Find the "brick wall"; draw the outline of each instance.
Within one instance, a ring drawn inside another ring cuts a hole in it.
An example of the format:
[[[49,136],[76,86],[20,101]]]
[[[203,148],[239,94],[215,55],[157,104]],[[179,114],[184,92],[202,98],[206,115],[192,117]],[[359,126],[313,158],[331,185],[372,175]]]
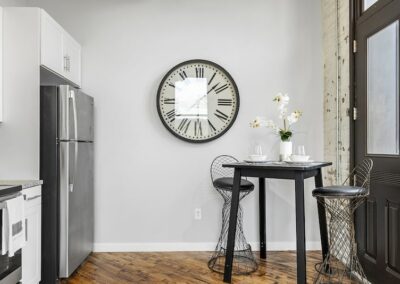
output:
[[[349,0],[321,0],[323,23],[324,74],[324,157],[326,161],[331,161],[335,164],[325,172],[324,177],[325,184],[330,184],[341,183],[345,178],[349,172],[350,160],[350,123],[349,108],[350,108],[349,93]]]

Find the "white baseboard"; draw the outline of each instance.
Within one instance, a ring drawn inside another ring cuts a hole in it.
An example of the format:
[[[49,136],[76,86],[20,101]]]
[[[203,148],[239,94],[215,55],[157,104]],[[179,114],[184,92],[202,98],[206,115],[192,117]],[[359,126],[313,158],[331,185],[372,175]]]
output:
[[[215,249],[216,243],[182,242],[184,243],[94,243],[94,251],[97,252],[158,252],[181,251],[212,251]],[[267,242],[267,250],[272,251],[279,251],[296,250],[296,242]],[[320,242],[307,242],[306,245],[307,250],[320,250],[321,248]],[[249,242],[255,252],[259,250],[259,242]]]

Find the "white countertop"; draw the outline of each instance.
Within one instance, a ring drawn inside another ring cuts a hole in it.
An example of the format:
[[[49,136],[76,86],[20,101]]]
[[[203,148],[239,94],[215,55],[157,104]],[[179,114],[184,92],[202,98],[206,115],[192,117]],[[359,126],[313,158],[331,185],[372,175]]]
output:
[[[18,185],[22,186],[22,189],[24,189],[41,185],[43,184],[43,181],[41,180],[0,180],[0,186],[8,186],[6,185],[14,186],[18,186]]]

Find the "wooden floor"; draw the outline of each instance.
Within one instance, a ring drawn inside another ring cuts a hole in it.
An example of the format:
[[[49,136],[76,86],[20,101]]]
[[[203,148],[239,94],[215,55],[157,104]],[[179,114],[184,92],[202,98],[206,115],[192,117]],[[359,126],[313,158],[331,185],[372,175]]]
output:
[[[223,283],[221,274],[210,271],[207,266],[207,262],[211,254],[206,252],[180,252],[166,253],[93,253],[81,267],[68,279],[61,283],[75,284],[80,283],[152,283]],[[268,252],[267,262],[259,259],[259,269],[251,275],[243,276],[233,276],[233,283],[296,283],[296,256],[295,252]],[[320,252],[307,252],[307,269],[308,283],[313,283],[313,279],[315,275],[314,265],[320,261]]]

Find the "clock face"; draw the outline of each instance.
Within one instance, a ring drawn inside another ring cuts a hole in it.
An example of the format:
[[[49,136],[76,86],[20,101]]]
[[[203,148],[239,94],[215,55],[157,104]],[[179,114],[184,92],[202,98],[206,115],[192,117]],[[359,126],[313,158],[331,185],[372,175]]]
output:
[[[171,69],[163,79],[158,89],[157,102],[157,107],[159,115],[163,123],[169,131],[179,138],[191,142],[207,142],[217,138],[224,134],[233,124],[238,113],[240,100],[237,87],[233,79],[228,72],[218,65],[212,62],[203,60],[190,60],[182,63]]]

